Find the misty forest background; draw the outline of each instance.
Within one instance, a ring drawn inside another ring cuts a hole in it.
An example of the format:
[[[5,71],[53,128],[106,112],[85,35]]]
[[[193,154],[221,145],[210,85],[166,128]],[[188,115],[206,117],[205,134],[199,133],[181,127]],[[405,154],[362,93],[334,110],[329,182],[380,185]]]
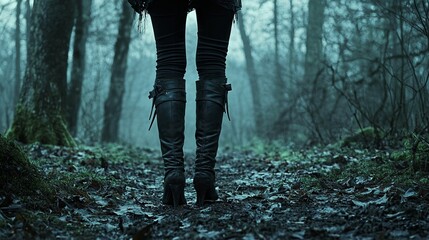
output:
[[[230,147],[246,145],[253,141],[277,140],[298,144],[326,144],[338,141],[357,131],[370,128],[377,137],[370,144],[380,147],[392,136],[397,138],[412,133],[417,135],[427,133],[429,124],[429,57],[429,5],[427,1],[386,1],[372,0],[350,1],[343,0],[327,1],[258,0],[245,2],[233,26],[227,62],[227,76],[233,87],[229,99],[232,122],[224,121],[221,145]],[[103,142],[116,142],[135,146],[158,147],[157,130],[148,131],[151,102],[147,97],[155,78],[156,50],[149,16],[144,16],[142,33],[137,32],[138,18],[126,1],[113,1],[85,0],[56,3],[56,1],[2,0],[0,4],[0,120],[0,132],[23,143],[37,142],[58,145],[93,144]],[[195,119],[195,82],[198,78],[195,68],[196,24],[195,12],[190,12],[187,24],[187,52],[188,64],[186,76],[188,97],[185,147],[192,150]]]
[[[227,61],[227,77],[234,90],[228,94],[231,120],[224,119],[216,170],[216,184],[220,201],[200,208],[191,204],[196,201],[194,188],[186,186],[185,194],[189,204],[175,210],[161,204],[163,171],[156,125],[148,132],[152,102],[147,98],[155,79],[156,51],[150,17],[144,15],[140,34],[138,17],[126,1],[78,0],[0,0],[0,239],[94,238],[113,239],[166,239],[238,239],[427,239],[429,235],[429,53],[429,2],[422,0],[298,0],[246,0],[233,25]],[[198,78],[195,65],[197,30],[195,12],[189,12],[187,26],[187,94],[185,154],[185,170],[187,186],[192,182],[195,146],[195,82]]]

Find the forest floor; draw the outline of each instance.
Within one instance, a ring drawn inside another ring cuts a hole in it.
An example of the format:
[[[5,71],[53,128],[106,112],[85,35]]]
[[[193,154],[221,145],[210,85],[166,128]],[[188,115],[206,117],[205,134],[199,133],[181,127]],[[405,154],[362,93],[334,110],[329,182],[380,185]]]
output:
[[[66,239],[223,239],[429,239],[429,185],[428,172],[418,172],[403,159],[394,157],[395,153],[391,150],[362,150],[321,147],[315,147],[299,150],[287,148],[252,147],[235,151],[224,149],[218,154],[217,173],[217,185],[220,199],[215,203],[199,207],[195,206],[195,192],[192,186],[193,154],[186,153],[186,174],[187,178],[186,195],[188,204],[177,209],[161,204],[163,172],[159,150],[130,148],[116,145],[98,147],[80,147],[74,149],[34,144],[23,146],[31,162],[35,163],[44,174],[55,193],[54,201],[46,202],[36,198],[23,198],[10,194],[0,195],[0,239],[43,239],[47,238]]]

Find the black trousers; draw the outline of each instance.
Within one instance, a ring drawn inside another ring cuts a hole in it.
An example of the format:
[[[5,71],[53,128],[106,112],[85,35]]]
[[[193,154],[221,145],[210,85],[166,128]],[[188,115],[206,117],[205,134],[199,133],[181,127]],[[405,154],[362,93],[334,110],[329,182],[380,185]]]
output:
[[[188,0],[157,0],[150,4],[148,11],[150,15],[154,31],[157,53],[156,80],[183,79],[186,69],[185,27],[188,10]],[[232,23],[234,16],[234,11],[222,7],[212,0],[205,0],[194,6],[196,11],[198,27],[198,40],[196,58],[196,64],[199,77],[200,80],[205,80],[225,78],[226,58]]]

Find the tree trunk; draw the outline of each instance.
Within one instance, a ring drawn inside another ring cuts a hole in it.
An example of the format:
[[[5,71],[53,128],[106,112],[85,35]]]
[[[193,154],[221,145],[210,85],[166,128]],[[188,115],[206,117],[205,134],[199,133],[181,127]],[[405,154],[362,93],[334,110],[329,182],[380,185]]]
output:
[[[322,116],[324,111],[327,93],[327,85],[321,81],[321,71],[323,67],[322,63],[323,53],[322,42],[323,34],[324,12],[326,0],[309,0],[308,7],[308,19],[306,45],[304,82],[302,83],[303,95],[302,97],[304,110],[308,115],[309,119],[307,119],[310,124],[311,130],[313,132],[313,136],[318,138],[322,142],[324,142],[324,135],[321,131],[326,128],[324,126],[326,118]]]
[[[76,7],[75,30],[73,52],[73,61],[72,65],[70,85],[68,91],[68,106],[67,117],[69,129],[72,135],[75,136],[77,132],[77,125],[81,100],[82,87],[84,76],[85,68],[85,64],[86,44],[88,35],[88,31],[91,15],[90,17],[92,0],[76,0]]]
[[[290,40],[289,45],[289,74],[290,84],[293,80],[294,82],[296,66],[295,59],[295,15],[293,7],[293,0],[289,0],[290,10],[290,24],[289,36]]]
[[[118,140],[119,124],[121,115],[123,98],[125,90],[125,78],[129,46],[131,39],[131,33],[133,17],[133,12],[130,8],[127,1],[123,1],[122,6],[122,12],[119,24],[119,28],[117,38],[114,49],[115,50],[114,59],[112,64],[110,88],[109,89],[109,94],[104,104],[104,119],[102,133],[102,142],[114,142]]]
[[[407,80],[405,76],[407,71],[405,69],[407,64],[406,60],[403,56],[400,60],[399,74],[399,80],[396,80],[395,88],[394,92],[395,96],[396,107],[395,105],[396,117],[397,125],[394,127],[397,129],[402,129],[409,130],[408,126],[408,117],[406,95],[406,88]],[[394,5],[394,9],[400,14],[399,19],[393,21],[399,21],[396,31],[400,30],[399,31],[399,38],[398,40],[399,48],[395,48],[400,51],[399,54],[400,55],[406,56],[407,54],[405,47],[404,36],[404,22],[403,3],[399,2]]]
[[[21,26],[20,22],[21,8],[21,4],[22,0],[17,0],[16,15],[16,20],[15,41],[15,55],[16,53],[15,62],[15,79],[14,100],[14,108],[17,104],[19,99],[19,93],[21,85],[21,35]]]
[[[71,146],[75,144],[67,129],[64,119],[63,114],[66,104],[66,91],[67,80],[66,78],[70,37],[73,23],[73,1],[43,0],[34,1],[31,19],[31,27],[29,37],[27,63],[23,86],[21,92],[19,102],[16,108],[16,114],[11,128],[8,133],[8,137],[15,139],[24,143],[39,142],[45,144],[49,144]]]
[[[243,44],[243,49],[245,57],[248,76],[250,86],[251,90],[253,103],[254,113],[254,118],[256,131],[259,136],[261,136],[261,132],[263,129],[263,120],[262,107],[260,93],[259,80],[257,75],[253,57],[252,54],[252,49],[250,39],[246,32],[244,24],[244,16],[242,12],[239,12],[239,18],[238,25]]]
[[[305,73],[304,80],[307,85],[316,78],[318,72],[322,66],[322,43],[323,31],[324,15],[324,11],[326,4],[326,0],[309,0],[308,7],[309,11],[308,14],[308,20],[307,33],[306,44],[305,67]]]
[[[278,29],[279,25],[278,16],[278,0],[274,0],[273,15],[274,34],[275,52],[275,85],[275,99],[277,103],[277,108],[280,109],[285,104],[285,100],[284,96],[285,92],[285,86],[283,78],[281,72],[280,58],[279,47],[279,33]]]
[[[27,52],[28,50],[29,40],[31,25],[31,13],[32,9],[30,5],[30,0],[26,0],[25,4],[26,6],[25,18],[26,20],[26,36]]]

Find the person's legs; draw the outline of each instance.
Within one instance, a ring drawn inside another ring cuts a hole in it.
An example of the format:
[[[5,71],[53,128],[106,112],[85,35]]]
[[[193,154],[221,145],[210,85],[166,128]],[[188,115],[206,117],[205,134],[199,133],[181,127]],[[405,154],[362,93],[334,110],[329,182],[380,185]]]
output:
[[[196,64],[200,80],[210,80],[214,79],[225,78],[226,59],[232,23],[234,16],[234,12],[219,6],[214,0],[205,0],[205,1],[196,6],[196,10],[198,26],[198,41],[196,57]]]
[[[197,149],[196,149],[195,172],[193,183],[197,193],[197,204],[201,205],[208,201],[215,201],[218,197],[215,187],[215,173],[214,169],[215,165],[219,138],[221,130],[223,114],[225,111],[225,106],[227,99],[227,93],[232,87],[227,83],[225,71],[226,67],[226,58],[231,28],[234,14],[232,10],[228,10],[221,7],[211,0],[207,0],[196,7],[198,26],[198,41],[196,61],[198,73],[200,79],[197,83],[196,112],[197,120],[195,133]]]
[[[154,114],[157,118],[158,129],[165,174],[164,179],[164,186],[163,203],[176,206],[186,204],[186,200],[184,194],[185,181],[184,172],[184,156],[183,152],[184,136],[184,122],[186,98],[184,77],[186,65],[185,44],[185,27],[187,11],[187,0],[157,0],[150,4],[148,11],[151,17],[156,42],[157,52],[157,62],[156,79],[153,91],[150,92],[150,98],[153,98],[153,104],[156,108]]]
[[[156,43],[157,53],[157,59],[156,80],[176,79],[182,79],[185,73],[186,63],[185,36],[185,30],[188,4],[188,0],[176,0],[172,1],[168,0],[157,0],[150,4],[148,11],[151,18]]]

